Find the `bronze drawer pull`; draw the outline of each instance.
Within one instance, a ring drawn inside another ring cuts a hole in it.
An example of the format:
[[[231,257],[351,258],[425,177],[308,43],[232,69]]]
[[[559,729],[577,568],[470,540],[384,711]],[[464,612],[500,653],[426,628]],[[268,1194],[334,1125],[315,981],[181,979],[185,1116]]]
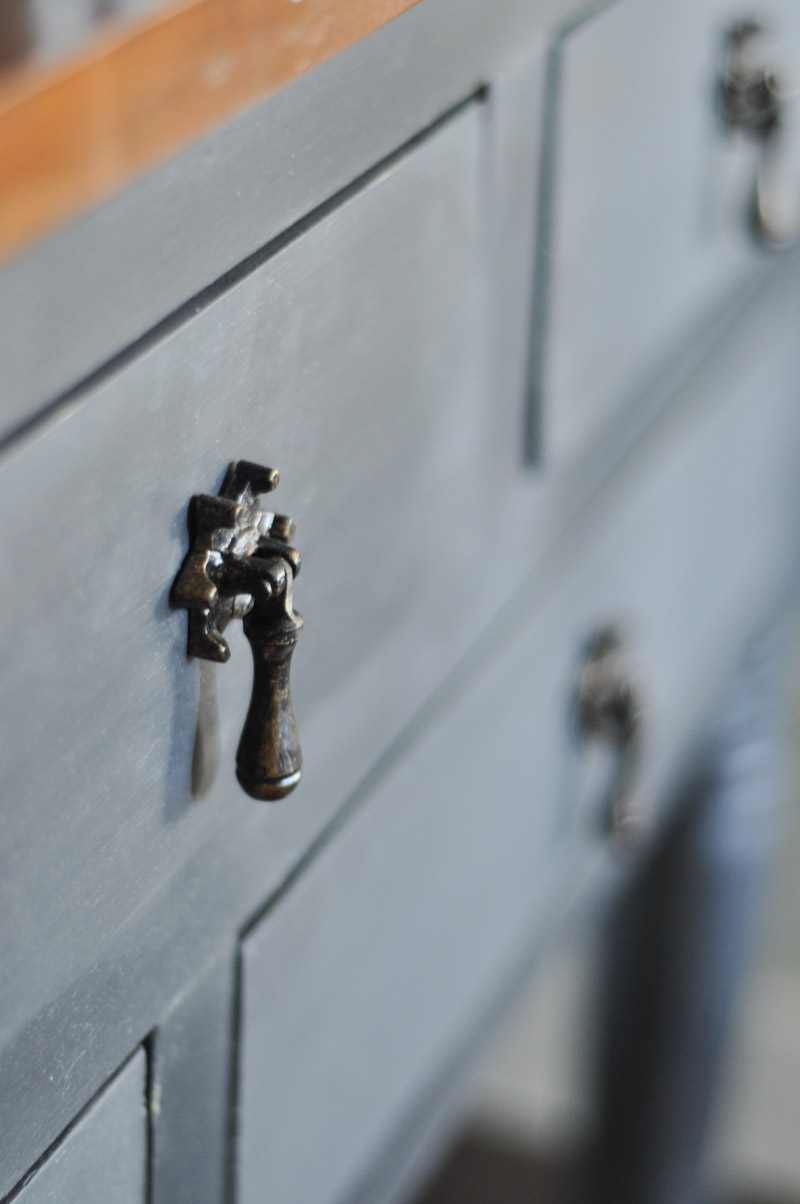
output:
[[[643,711],[638,684],[629,667],[623,644],[616,628],[608,627],[596,633],[587,644],[577,676],[573,699],[573,716],[575,729],[581,742],[593,739],[603,741],[615,751],[615,768],[612,780],[602,807],[602,822],[605,832],[627,843],[636,836],[640,826],[638,813],[635,804],[635,786],[641,759]]]
[[[260,800],[280,800],[293,790],[302,775],[302,756],[290,692],[290,662],[304,622],[293,608],[293,583],[300,567],[300,556],[290,544],[296,526],[291,518],[259,509],[259,495],[273,491],[278,483],[278,472],[242,460],[230,464],[219,495],[193,495],[189,505],[190,549],[172,585],[171,605],[189,610],[187,656],[224,664],[231,654],[223,634],[230,621],[240,617],[255,660],[251,701],[237,752],[237,779],[248,794]]]
[[[755,21],[742,21],[730,28],[724,38],[720,73],[717,88],[718,111],[724,130],[731,134],[740,134],[755,144],[757,151],[755,178],[749,201],[747,219],[750,235],[759,246],[778,248],[795,242],[800,232],[800,197],[795,205],[786,191],[786,102],[789,94],[786,84],[771,63],[765,30]]]

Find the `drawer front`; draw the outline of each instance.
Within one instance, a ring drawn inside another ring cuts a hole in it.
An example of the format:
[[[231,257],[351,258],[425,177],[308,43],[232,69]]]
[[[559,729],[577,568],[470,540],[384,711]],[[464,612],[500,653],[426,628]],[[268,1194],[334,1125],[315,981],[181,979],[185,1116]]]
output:
[[[651,374],[662,367],[765,257],[753,245],[746,226],[746,211],[755,175],[755,146],[723,132],[714,98],[725,33],[744,12],[727,0],[679,0],[666,6],[657,0],[629,0],[612,6],[574,28],[557,47],[558,81],[552,113],[554,154],[551,226],[545,251],[548,267],[542,356],[534,365],[533,405],[542,407],[535,422],[544,458],[564,459],[590,444],[611,411],[636,396]],[[756,13],[772,36],[776,68],[789,78],[800,75],[800,8],[787,0],[776,0]],[[795,101],[788,101],[787,153],[800,141]],[[789,174],[785,185],[796,193],[796,209],[800,213],[800,181]]]
[[[144,1051],[139,1051],[92,1104],[13,1197],[17,1204],[84,1204],[88,1201],[101,1200],[110,1204],[146,1204],[147,1127],[145,1111],[146,1067]]]
[[[548,29],[585,5],[585,0],[501,0],[462,0],[454,23],[451,0],[425,0],[377,32],[207,136],[105,203],[101,209],[59,231],[0,269],[0,361],[3,365],[3,391],[0,400],[0,438],[27,422],[41,409],[241,261],[308,214],[461,101],[481,81],[494,82],[527,48],[533,53]],[[57,15],[91,0],[35,0]],[[172,0],[123,0],[114,10],[141,10]],[[31,1],[14,5],[28,10]]]
[[[252,930],[243,945],[237,1200],[242,1204],[272,1203],[342,1204],[424,1088],[456,1050],[548,910],[619,862],[602,855],[597,820],[606,788],[593,785],[593,759],[574,737],[569,719],[577,666],[588,637],[611,622],[624,631],[645,702],[643,762],[634,786],[645,812],[663,806],[678,766],[740,655],[749,632],[772,604],[795,542],[800,414],[796,394],[798,355],[793,334],[784,330],[767,362],[755,365],[751,347],[728,347],[662,418],[646,445],[628,462],[537,584],[510,606],[427,727],[389,766],[379,784],[291,891]]]
[[[137,907],[204,842],[232,836],[238,823],[268,827],[271,853],[256,882],[243,887],[243,912],[253,908],[384,750],[458,657],[495,601],[495,587],[475,565],[485,523],[479,488],[486,431],[482,305],[480,291],[479,116],[473,105],[388,171],[105,382],[41,437],[13,452],[0,470],[0,510],[8,517],[2,586],[5,621],[15,637],[3,646],[3,838],[0,887],[4,968],[0,1012],[6,1034],[97,958]],[[306,779],[288,804],[268,808],[245,797],[234,779],[235,752],[250,694],[253,660],[240,630],[229,629],[233,658],[217,672],[222,754],[217,786],[200,804],[191,802],[189,782],[200,668],[186,659],[187,613],[169,610],[169,588],[186,550],[186,510],[192,493],[217,491],[227,462],[240,457],[276,466],[283,476],[276,507],[296,517],[304,565],[294,597],[308,621],[294,663],[295,708],[305,749]]]
[[[557,774],[540,736],[561,700],[553,697],[553,652],[541,663],[531,663],[529,647],[516,645],[444,719],[430,726],[410,754],[397,763],[312,868],[243,942],[237,1200],[242,1204],[342,1203],[368,1172],[425,1087],[457,1054],[468,1024],[490,1000],[499,980],[510,971],[522,932],[547,881],[547,855],[554,839]]]
[[[646,819],[654,820],[671,795],[678,760],[696,741],[755,628],[772,618],[791,590],[798,559],[797,513],[800,493],[795,466],[800,448],[799,355],[795,337],[783,321],[780,337],[770,338],[765,311],[738,348],[735,329],[715,358],[700,371],[654,427],[648,440],[650,453],[632,455],[609,485],[608,511],[591,513],[585,526],[581,568],[569,585],[563,609],[570,617],[567,641],[575,665],[587,638],[610,625],[617,628],[628,646],[631,670],[641,698],[642,760],[637,791]],[[765,340],[754,354],[755,333]]]

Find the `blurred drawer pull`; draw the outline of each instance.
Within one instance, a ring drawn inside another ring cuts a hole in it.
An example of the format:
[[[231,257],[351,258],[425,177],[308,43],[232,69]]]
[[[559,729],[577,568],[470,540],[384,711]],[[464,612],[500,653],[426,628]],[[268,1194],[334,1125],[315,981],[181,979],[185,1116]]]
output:
[[[720,21],[716,0],[675,0],[666,7],[653,0],[630,0],[609,5],[569,30],[553,49],[554,84],[546,131],[554,149],[543,235],[531,369],[532,455],[558,465],[591,453],[608,423],[639,412],[641,399],[655,380],[666,381],[685,350],[700,344],[730,302],[753,284],[760,263],[752,248],[785,245],[800,231],[800,189],[794,186],[800,154],[800,137],[794,131],[800,106],[789,99],[783,68],[794,78],[800,58],[798,6],[790,0],[770,0],[775,51],[753,22]]]
[[[725,35],[718,89],[718,107],[724,128],[731,134],[739,133],[754,143],[757,151],[755,177],[747,212],[748,230],[755,242],[762,247],[780,248],[794,243],[800,233],[800,216],[796,211],[800,206],[792,203],[786,184],[786,135],[787,131],[786,102],[789,94],[786,82],[772,64],[766,32],[757,21],[747,20],[732,26]]]
[[[575,728],[581,741],[598,740],[611,747],[615,755],[614,769],[601,810],[603,826],[607,833],[627,843],[633,839],[641,827],[635,801],[635,787],[641,762],[643,711],[638,681],[630,667],[626,651],[616,627],[605,627],[596,632],[587,644],[577,676],[573,702],[573,716]]]
[[[189,506],[190,549],[172,586],[171,605],[189,610],[187,655],[218,663],[227,663],[231,653],[223,634],[230,621],[240,617],[255,660],[251,701],[237,753],[237,777],[244,790],[255,799],[272,800],[284,798],[299,782],[302,771],[302,756],[290,692],[290,661],[304,622],[292,607],[293,582],[300,566],[300,556],[289,543],[296,529],[293,519],[259,509],[260,494],[272,491],[279,482],[277,471],[244,461],[231,463],[218,496],[194,495]]]

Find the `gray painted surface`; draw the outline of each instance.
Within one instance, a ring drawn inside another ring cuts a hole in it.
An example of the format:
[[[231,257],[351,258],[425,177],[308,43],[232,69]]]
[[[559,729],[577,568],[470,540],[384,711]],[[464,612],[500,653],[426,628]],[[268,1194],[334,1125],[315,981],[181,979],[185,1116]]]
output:
[[[753,178],[753,151],[720,133],[715,109],[714,90],[722,33],[737,16],[727,0],[628,0],[583,23],[563,40],[554,117],[555,168],[548,252],[550,290],[544,358],[535,365],[535,398],[543,408],[541,438],[545,459],[563,460],[594,439],[609,414],[637,389],[656,359],[668,353],[719,299],[736,288],[759,260],[744,229],[744,215]],[[800,9],[790,0],[778,1],[763,15],[776,35],[776,62],[793,71],[800,56]]]
[[[290,810],[253,806],[232,788],[221,797],[218,836],[210,821],[206,838],[152,890],[92,958],[61,965],[64,986],[49,996],[3,1049],[1,1071],[5,1087],[1,1101],[6,1189],[33,1162],[126,1054],[132,1039],[142,1039],[164,1016],[173,1001],[230,940],[230,936],[297,859],[297,835],[304,823],[310,838],[323,822],[298,792]],[[657,459],[665,430],[678,450],[699,422],[705,434],[691,460],[699,491],[686,498],[683,480],[662,503],[678,509],[686,536],[713,495],[705,490],[705,456],[713,457],[720,429],[726,427],[725,398],[737,389],[743,390],[757,363],[772,351],[774,379],[755,382],[756,402],[746,393],[739,406],[752,419],[729,449],[730,468],[718,481],[725,503],[744,515],[741,573],[733,598],[742,628],[769,599],[792,549],[794,501],[789,492],[797,453],[790,437],[796,406],[796,368],[790,352],[777,353],[783,340],[792,340],[798,281],[794,263],[738,316],[717,350],[670,401],[642,449],[597,494],[591,513],[603,513],[603,524],[614,524],[611,514],[631,514],[630,497],[656,469],[649,457],[640,475],[634,470],[646,446]],[[513,578],[514,549],[527,532],[531,568],[536,566],[531,536],[544,521],[565,523],[595,476],[588,473],[554,482],[545,494],[508,466],[507,496],[516,499],[517,511],[509,505],[510,529],[498,526],[493,539],[508,538],[509,586]],[[517,622],[542,605],[542,591],[558,572],[557,561],[583,557],[601,532],[590,521],[560,535],[557,556],[544,559],[516,599]],[[717,595],[712,616],[720,642],[680,653],[705,667],[698,683],[708,697],[719,690],[736,657],[735,631],[717,631],[716,615],[729,614],[730,598]],[[450,676],[442,700],[424,708],[389,760],[401,756],[418,727],[463,686],[464,678]],[[692,714],[683,710],[676,663],[667,704],[685,718],[684,735],[691,732]],[[669,588],[684,588],[684,608],[696,605],[690,579],[676,576]],[[760,399],[762,393],[790,420],[785,433]],[[484,646],[493,649],[504,638],[505,628],[489,623]],[[519,520],[521,495],[528,496],[527,527]],[[189,806],[177,823],[197,823],[197,813]],[[642,417],[638,410],[624,427],[628,438]],[[131,821],[140,819],[142,798],[131,804]],[[572,644],[562,663],[570,671],[576,650]],[[656,664],[673,652],[665,643]],[[621,436],[616,443],[620,455],[629,443]],[[752,453],[752,476],[742,471]],[[749,507],[750,498],[763,499],[763,506]],[[707,423],[722,409],[718,425]],[[699,709],[704,703],[698,692],[693,698]],[[656,776],[669,769],[669,756]],[[176,634],[174,657],[181,656]]]
[[[145,1093],[146,1083],[146,1061],[144,1051],[139,1050],[67,1133],[64,1138],[14,1197],[15,1204],[88,1204],[93,1201],[109,1204],[145,1204],[147,1158]]]
[[[413,755],[406,755],[315,865],[244,943],[241,1064],[239,1200],[244,1204],[263,1201],[265,1185],[274,1204],[303,1200],[334,1204],[352,1186],[385,1141],[434,1063],[455,1042],[498,973],[504,971],[544,882],[544,870],[554,828],[552,781],[541,781],[549,766],[529,775],[528,716],[517,691],[508,693],[506,660],[446,722],[429,727]],[[503,766],[509,745],[525,763]],[[530,666],[526,663],[522,693],[528,693]]]
[[[633,660],[647,688],[647,740],[640,786],[644,801],[665,801],[678,768],[761,612],[784,575],[798,500],[793,468],[800,446],[797,388],[798,353],[793,330],[785,326],[769,361],[753,364],[737,356],[724,374],[696,383],[690,427],[680,407],[663,421],[658,439],[616,475],[607,505],[587,517],[564,573],[554,573],[527,623],[439,721],[429,725],[317,862],[244,942],[239,1115],[239,1199],[256,1204],[268,1183],[275,1204],[302,1199],[335,1204],[378,1150],[423,1083],[431,1064],[464,1029],[517,942],[522,944],[564,869],[557,845],[596,861],[597,840],[592,835],[597,804],[584,756],[571,747],[567,718],[571,682],[580,647],[599,623],[622,622],[630,634]]]
[[[474,106],[415,153],[89,397],[65,419],[8,455],[0,474],[0,502],[6,514],[30,498],[9,550],[3,584],[7,618],[19,637],[5,647],[3,907],[3,1033],[6,1041],[96,962],[101,950],[113,955],[129,917],[202,846],[255,824],[270,830],[272,850],[259,880],[262,898],[351,791],[477,633],[495,604],[496,588],[483,574],[476,584],[474,542],[484,523],[478,490],[485,433],[485,340],[482,328],[479,115]],[[250,692],[251,662],[243,637],[234,637],[234,660],[218,674],[224,767],[215,791],[199,805],[187,794],[198,670],[185,660],[186,616],[169,611],[167,593],[185,547],[185,509],[192,492],[217,489],[227,461],[240,456],[277,464],[284,477],[278,507],[297,516],[305,567],[296,602],[313,614],[295,663],[295,700],[309,766],[298,805],[263,809],[244,796],[233,780],[234,753]],[[31,555],[38,533],[47,533],[48,555]]]
[[[596,5],[555,0],[461,0],[454,22],[451,0],[427,0],[383,29],[173,159],[106,204],[5,266],[0,273],[0,358],[4,372],[0,434],[10,430],[222,275],[474,91],[523,58],[567,15]]]
[[[2,1035],[9,1036],[38,1000],[75,974],[159,883],[205,840],[218,839],[259,809],[296,856],[329,812],[350,792],[475,635],[475,607],[461,602],[471,592],[486,603],[497,591],[475,577],[474,539],[480,534],[485,361],[479,292],[478,117],[473,109],[376,186],[355,199],[86,401],[44,437],[11,455],[0,469],[0,506],[7,515],[28,498],[6,548],[2,606],[15,638],[2,651],[5,738],[0,762],[6,794],[2,864]],[[228,461],[240,456],[279,466],[284,480],[274,504],[299,519],[298,540],[305,562],[295,599],[312,616],[295,661],[295,701],[309,767],[303,807],[260,808],[233,785],[235,751],[250,693],[252,663],[241,633],[232,633],[233,660],[218,671],[223,766],[216,789],[199,804],[188,796],[198,665],[186,663],[186,613],[169,611],[167,592],[185,549],[185,511],[192,492],[217,489]],[[43,537],[47,555],[33,553]]]
[[[244,1059],[242,1184],[254,1191],[264,1120],[281,1109],[269,1075],[282,1066],[296,1134],[328,1130],[319,1066],[289,1055],[307,1030],[323,1051],[326,1032],[353,1051],[329,1171],[344,1191],[357,1187],[439,1060],[495,988],[544,910],[545,889],[585,886],[597,861],[587,834],[593,787],[569,750],[564,708],[578,648],[596,622],[626,620],[652,701],[645,792],[658,802],[753,624],[778,591],[795,543],[797,438],[796,263],[679,342],[650,346],[641,391],[622,388],[591,440],[577,440],[570,461],[538,475],[522,469],[542,87],[540,46],[559,5],[467,0],[455,26],[445,0],[428,0],[412,13],[188,153],[0,274],[0,303],[15,319],[0,324],[5,414],[10,425],[81,375],[489,79],[489,101],[471,106],[290,243],[205,298],[36,433],[17,440],[0,466],[0,507],[17,520],[6,527],[6,682],[2,873],[3,1031],[0,1059],[0,1194],[21,1177],[140,1039],[156,1027],[156,1082],[164,1109],[154,1132],[155,1200],[215,1200],[222,1176],[231,948],[236,935],[296,866],[305,870],[246,945]],[[196,805],[186,795],[197,673],[184,662],[185,616],[168,612],[167,589],[184,551],[187,496],[218,485],[226,459],[241,455],[276,463],[284,477],[275,505],[296,515],[305,562],[296,597],[308,623],[296,660],[296,700],[306,751],[306,782],[285,807],[264,808],[243,797],[233,779],[233,754],[249,690],[249,652],[240,637],[219,679],[224,771],[212,796]],[[302,959],[283,930],[284,915],[320,950],[320,961]],[[265,1148],[285,1187],[299,1170]],[[354,974],[349,985],[329,960],[338,953]],[[460,939],[439,960],[447,922]],[[348,1003],[357,975],[363,988],[352,1012]]]
[[[16,447],[0,480],[11,508],[37,478],[44,523],[54,519],[62,549],[61,592],[49,608],[42,584],[34,609],[54,638],[38,636],[31,615],[20,621],[21,643],[6,654],[19,667],[26,704],[9,717],[30,751],[5,747],[20,771],[19,789],[39,796],[41,845],[25,854],[26,822],[17,805],[17,851],[36,878],[51,852],[48,902],[19,879],[6,890],[34,945],[59,941],[57,957],[28,959],[23,941],[10,936],[28,977],[5,981],[9,1038],[3,1052],[2,1125],[8,1184],[47,1145],[129,1048],[131,1030],[143,1037],[237,926],[266,897],[532,565],[540,493],[522,471],[519,442],[527,319],[515,298],[528,298],[541,78],[536,57],[497,80],[492,103],[464,116],[372,188],[315,229],[84,401],[66,421]],[[225,459],[243,449],[281,464],[280,505],[298,514],[304,563],[297,605],[331,617],[308,626],[297,660],[297,702],[306,749],[306,781],[286,808],[261,808],[243,797],[232,776],[234,749],[249,687],[249,652],[240,638],[219,682],[227,758],[216,794],[196,806],[186,797],[196,683],[184,660],[184,615],[170,615],[165,594],[184,547],[184,501],[197,488],[215,488]],[[24,665],[46,675],[53,731],[61,733],[29,782],[27,761],[43,728],[40,693]],[[496,362],[489,366],[484,321],[490,286],[498,310]],[[512,552],[499,579],[476,569],[481,547]],[[29,1086],[47,1068],[47,1110]],[[16,544],[20,565],[31,574],[25,535]],[[131,520],[120,537],[120,515],[135,496]],[[106,486],[110,482],[111,509],[94,509]],[[80,575],[68,564],[68,548],[77,549]],[[44,647],[54,655],[53,675],[45,672]],[[241,396],[238,415],[219,402]],[[56,690],[80,702],[65,711]],[[555,508],[562,526],[570,509],[561,501]],[[50,781],[51,805],[42,798],[42,781]],[[79,801],[64,809],[67,790]]]

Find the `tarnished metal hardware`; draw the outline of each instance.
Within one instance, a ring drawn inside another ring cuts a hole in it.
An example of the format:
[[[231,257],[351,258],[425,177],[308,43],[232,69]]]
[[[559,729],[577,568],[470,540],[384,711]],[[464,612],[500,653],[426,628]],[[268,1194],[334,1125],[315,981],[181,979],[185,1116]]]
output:
[[[756,148],[755,176],[746,214],[749,233],[760,246],[779,248],[794,243],[800,234],[800,196],[793,200],[786,185],[786,141],[788,88],[772,63],[768,36],[757,21],[742,21],[731,27],[724,37],[717,91],[717,104],[720,120],[727,133],[744,135]]]
[[[293,790],[302,775],[302,756],[290,692],[290,662],[304,622],[293,608],[293,583],[300,567],[300,556],[290,543],[296,527],[292,519],[260,509],[260,495],[273,491],[279,482],[277,471],[240,460],[229,466],[219,495],[194,495],[189,504],[190,549],[172,585],[171,604],[188,611],[187,656],[224,664],[231,654],[223,633],[232,620],[240,618],[255,661],[252,695],[237,754],[237,778],[248,795],[261,800],[280,800]]]
[[[630,668],[620,635],[615,628],[607,627],[597,632],[586,645],[576,679],[573,700],[573,724],[580,741],[598,740],[610,747],[615,757],[614,772],[601,808],[602,826],[608,834],[627,840],[639,830],[639,818],[635,805],[635,786],[641,758],[643,709],[638,684]]]

